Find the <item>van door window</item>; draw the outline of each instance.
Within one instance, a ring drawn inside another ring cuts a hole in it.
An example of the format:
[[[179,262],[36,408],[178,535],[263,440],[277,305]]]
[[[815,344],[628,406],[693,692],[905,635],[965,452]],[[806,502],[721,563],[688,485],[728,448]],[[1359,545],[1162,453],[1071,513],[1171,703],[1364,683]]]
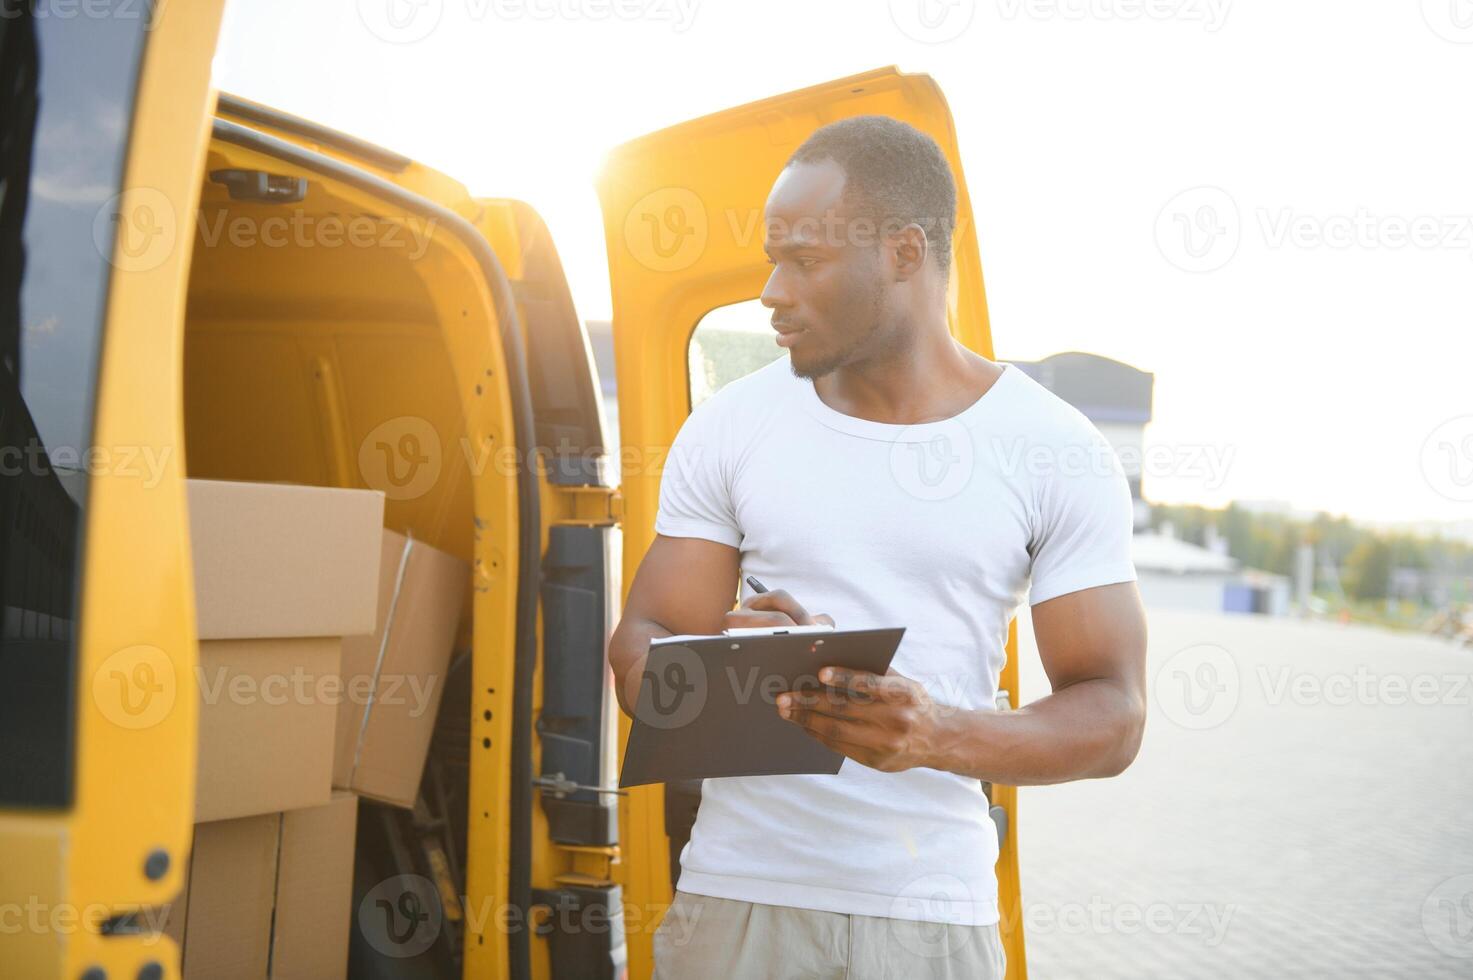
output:
[[[120,8],[68,17],[20,0],[0,0],[0,679],[0,806],[67,806],[72,796],[72,700],[81,540],[88,478],[115,460],[90,446],[97,363],[115,236],[132,235],[124,244],[148,246],[140,237],[159,224],[162,216],[139,212],[119,222],[115,205],[125,159],[135,84],[147,26],[146,4],[128,18]]]
[[[777,346],[769,311],[756,299],[716,308],[702,317],[691,337],[688,349],[690,396],[692,409],[726,384],[761,368],[785,355],[784,349]]]

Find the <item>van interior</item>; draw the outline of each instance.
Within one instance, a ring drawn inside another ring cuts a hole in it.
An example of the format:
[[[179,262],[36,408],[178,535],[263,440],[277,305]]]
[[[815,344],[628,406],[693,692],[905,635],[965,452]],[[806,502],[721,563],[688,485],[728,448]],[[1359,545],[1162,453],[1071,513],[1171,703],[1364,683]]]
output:
[[[465,264],[446,257],[445,235],[416,239],[390,204],[327,180],[286,177],[258,154],[216,142],[210,151],[194,241],[184,348],[186,467],[188,477],[361,488],[373,466],[422,465],[439,469],[428,481],[406,470],[397,474],[407,492],[387,495],[385,525],[471,563],[473,529],[471,467],[462,451],[467,427],[446,335],[452,330],[485,329],[491,313],[470,303],[486,291],[468,280]],[[355,896],[405,863],[404,854],[428,849],[440,855],[456,894],[465,894],[470,734],[472,603],[467,600],[422,789],[423,804],[413,812],[363,801],[359,819]],[[462,943],[453,921],[431,953],[433,974],[458,975]],[[482,383],[489,392],[500,379],[488,376]],[[373,951],[354,949],[355,962]]]

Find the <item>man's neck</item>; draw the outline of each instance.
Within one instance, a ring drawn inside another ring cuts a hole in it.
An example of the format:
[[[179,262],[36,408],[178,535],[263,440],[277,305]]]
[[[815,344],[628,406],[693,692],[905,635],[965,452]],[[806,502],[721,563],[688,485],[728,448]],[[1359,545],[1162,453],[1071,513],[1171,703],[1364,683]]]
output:
[[[814,390],[826,405],[846,415],[877,422],[906,425],[941,420],[955,416],[981,398],[1002,373],[1002,367],[961,346],[943,327],[926,331],[908,347],[839,368],[814,380]]]

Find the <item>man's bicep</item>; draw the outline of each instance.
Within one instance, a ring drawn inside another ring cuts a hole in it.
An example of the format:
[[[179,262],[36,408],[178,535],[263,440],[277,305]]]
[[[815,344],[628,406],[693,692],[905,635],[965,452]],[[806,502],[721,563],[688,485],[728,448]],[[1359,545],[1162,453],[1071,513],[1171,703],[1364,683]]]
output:
[[[1129,485],[1114,450],[1098,431],[1091,427],[1076,435],[1074,442],[1061,442],[1058,452],[1062,455],[1077,449],[1098,463],[1075,473],[1058,473],[1043,481],[1039,494],[1037,522],[1030,545],[1030,605],[1046,602],[1075,591],[1136,580],[1132,556],[1134,506]]]
[[[695,537],[676,537],[658,534],[642,559],[625,604],[624,614],[653,622],[676,634],[719,633],[722,627],[724,614],[732,608],[737,591],[740,553],[737,548],[716,541]]]
[[[1122,582],[1075,591],[1031,606],[1035,637],[1043,667],[1055,692],[1080,681],[1104,679],[1120,683],[1132,693],[1145,698],[1146,621],[1136,582]]]
[[[722,406],[707,402],[689,415],[679,430],[662,469],[655,529],[658,534],[679,539],[703,539],[734,547],[740,547],[742,536],[732,497],[730,467],[726,461],[731,458]]]

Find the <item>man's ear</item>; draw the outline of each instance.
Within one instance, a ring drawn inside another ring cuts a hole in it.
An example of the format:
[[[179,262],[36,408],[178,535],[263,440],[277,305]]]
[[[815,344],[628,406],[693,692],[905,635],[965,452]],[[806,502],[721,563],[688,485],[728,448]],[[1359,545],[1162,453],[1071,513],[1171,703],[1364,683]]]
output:
[[[897,282],[908,281],[921,273],[929,251],[929,244],[925,231],[919,224],[910,223],[887,235],[887,244],[893,253],[895,277]]]

